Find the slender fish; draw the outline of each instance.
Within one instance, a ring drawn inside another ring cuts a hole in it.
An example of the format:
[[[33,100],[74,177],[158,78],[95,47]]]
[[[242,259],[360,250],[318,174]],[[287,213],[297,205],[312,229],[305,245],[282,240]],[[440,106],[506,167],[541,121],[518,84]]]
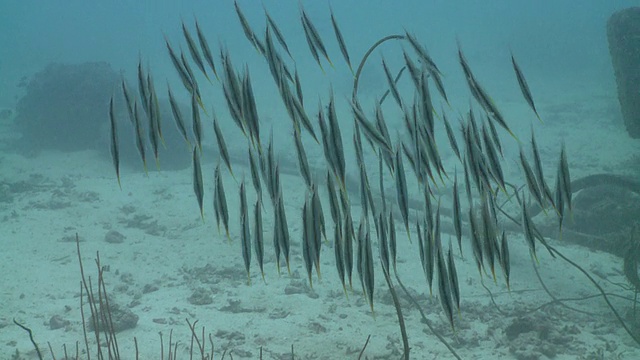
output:
[[[449,242],[449,246],[447,258],[447,264],[449,279],[449,284],[451,291],[452,298],[452,302],[456,305],[459,315],[460,313],[460,294],[459,283],[452,250],[451,242]]]
[[[110,148],[112,156],[113,163],[116,173],[118,184],[121,190],[120,171],[120,166],[119,149],[117,127],[117,122],[115,118],[114,112],[113,95],[110,99],[109,107],[110,129],[111,129],[110,136],[111,141],[110,144]]]
[[[185,123],[181,112],[178,104],[174,97],[169,84],[167,84],[169,101],[176,126],[177,126],[178,130],[186,142],[189,148],[192,146],[189,140]]]
[[[344,38],[340,30],[332,9],[330,9],[330,14],[333,27],[335,35],[342,54],[348,66],[353,74],[353,69],[350,61],[350,57],[347,48]]]
[[[144,134],[144,127],[140,118],[137,102],[134,100],[133,108],[134,118],[134,122],[135,140],[138,151],[142,161],[145,174],[147,174],[146,153]]]
[[[342,228],[340,223],[336,223],[334,227],[334,253],[337,272],[342,285],[346,297],[348,298],[345,279],[344,256],[344,240],[342,234]]]
[[[382,63],[385,74],[389,87],[391,93],[394,99],[398,105],[402,110],[403,106],[402,101],[400,95],[393,77],[383,57],[382,62]]]
[[[196,196],[198,203],[202,219],[204,223],[203,202],[203,196],[204,192],[203,183],[202,173],[200,161],[200,157],[198,155],[197,148],[194,146],[192,159],[193,161],[193,182],[194,192]]]
[[[308,195],[302,210],[303,226],[302,253],[310,287],[313,289],[312,273],[313,269],[314,259],[313,228],[314,230],[313,221],[313,217]]]
[[[542,122],[542,121],[536,109],[532,95],[529,87],[523,73],[521,69],[514,58],[513,54],[511,54],[511,58],[513,67],[516,74],[517,80],[521,91],[525,99],[531,108],[534,112],[537,118]]]
[[[395,153],[395,168],[396,170],[395,174],[396,180],[396,195],[399,207],[403,220],[408,238],[411,242],[411,237],[409,229],[408,197],[407,185],[406,180],[402,157],[399,147]]]
[[[130,93],[127,86],[125,81],[123,77],[121,84],[126,105],[129,116],[129,119],[131,123],[135,126],[135,122],[133,110],[133,105],[134,99],[132,95]]]
[[[293,58],[290,52],[284,37],[282,33],[278,27],[276,23],[271,17],[265,7],[265,13],[269,27],[272,29],[276,37],[276,38],[284,50],[286,51],[290,58]]]
[[[210,80],[205,69],[204,63],[202,57],[194,40],[183,21],[182,26],[183,34],[187,43],[192,58],[198,67],[208,80]]]
[[[219,153],[222,159],[230,173],[235,179],[233,172],[231,163],[228,151],[224,137],[222,132],[219,126],[217,118],[214,112],[213,115],[213,121],[214,131],[216,138],[218,146]]]
[[[438,272],[438,288],[441,305],[446,314],[452,328],[454,330],[453,309],[453,302],[450,285],[451,283],[451,279],[448,273],[443,253],[442,245],[439,243],[435,245],[436,251],[436,257]]]
[[[261,212],[262,205],[261,200],[258,196],[256,203],[254,207],[254,248],[257,261],[259,266],[263,281],[266,282],[265,279],[263,266],[264,260],[264,246],[263,233],[262,210]]]
[[[217,81],[219,78],[213,59],[212,53],[209,46],[207,41],[201,29],[197,20],[195,22],[198,40],[204,57],[209,66],[216,77]]]
[[[314,45],[326,59],[333,68],[333,65],[328,55],[325,47],[316,28],[310,20],[304,10],[305,9],[301,9],[301,17],[303,25],[308,32],[312,41]]]
[[[252,283],[251,282],[250,270],[251,258],[251,241],[250,228],[248,216],[248,212],[246,194],[245,184],[243,179],[240,185],[240,211],[241,233],[241,237],[242,255],[244,260],[245,268],[247,275],[248,284]]]

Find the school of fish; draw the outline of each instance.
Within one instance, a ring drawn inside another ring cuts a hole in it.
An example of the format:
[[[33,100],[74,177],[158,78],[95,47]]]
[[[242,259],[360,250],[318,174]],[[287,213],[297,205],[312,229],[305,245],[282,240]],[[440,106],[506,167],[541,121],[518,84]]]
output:
[[[264,57],[291,123],[298,168],[306,191],[303,204],[289,205],[299,208],[301,252],[308,283],[312,288],[314,275],[320,280],[322,247],[333,246],[336,269],[345,294],[354,293],[352,275],[355,267],[363,295],[374,314],[375,252],[385,274],[398,274],[396,220],[400,221],[409,242],[414,235],[428,290],[431,295],[435,286],[442,308],[452,328],[455,324],[454,312],[461,309],[460,288],[451,237],[447,248],[442,240],[441,220],[445,211],[435,190],[450,184],[451,209],[445,213],[451,220],[459,254],[463,254],[463,238],[468,238],[480,278],[487,276],[497,282],[496,267],[501,268],[506,288],[510,289],[509,237],[502,228],[497,197],[503,194],[520,212],[519,222],[531,255],[537,262],[537,245],[546,246],[546,241],[536,227],[531,214],[531,202],[557,216],[561,232],[564,217],[572,208],[571,180],[565,145],[561,147],[553,191],[548,185],[533,128],[530,142],[531,158],[494,101],[477,78],[458,43],[458,61],[476,107],[472,105],[458,116],[458,133],[445,112],[449,105],[443,75],[421,41],[408,31],[395,37],[407,44],[401,54],[405,65],[395,75],[385,59],[380,62],[388,87],[387,92],[369,113],[356,96],[348,100],[353,116],[349,119],[338,119],[333,91],[329,92],[327,104],[320,103],[315,117],[305,107],[299,74],[285,36],[265,8],[266,28],[259,33],[254,30],[236,1],[235,12],[248,41]],[[238,219],[239,235],[248,284],[252,279],[252,258],[256,262],[261,278],[266,281],[264,265],[266,249],[272,248],[278,276],[284,267],[291,273],[291,239],[283,190],[280,181],[280,166],[274,148],[273,133],[265,144],[249,69],[233,63],[229,50],[221,46],[216,59],[199,23],[195,19],[194,29],[183,21],[181,27],[190,61],[180,46],[176,48],[164,37],[169,59],[191,100],[191,128],[167,82],[167,93],[175,126],[192,154],[193,188],[201,218],[206,220],[205,187],[202,164],[204,126],[212,126],[219,158],[213,174],[213,207],[218,233],[223,226],[227,240],[232,240],[230,219]],[[152,154],[159,169],[159,147],[165,145],[158,96],[152,75],[140,58],[137,69],[138,95],[132,92],[124,79],[121,84],[124,104],[143,168],[147,173],[147,154]],[[247,159],[256,200],[252,212],[247,201],[248,181],[236,179],[220,121],[230,121],[238,127],[248,143]],[[334,68],[322,35],[301,5],[299,19],[310,53],[324,74],[324,61]],[[519,162],[525,185],[518,187],[508,182],[501,167],[505,159],[499,128],[519,143]],[[213,86],[222,86],[229,116],[219,117],[216,110],[206,111],[200,90],[203,78]],[[383,102],[388,93],[402,112],[406,136],[392,140],[383,111]],[[118,183],[122,189],[118,130],[119,122],[115,113],[113,96],[109,103],[110,149]],[[450,149],[458,161],[452,174],[445,169],[436,140],[436,124],[439,120],[443,124]],[[326,167],[324,180],[316,178],[305,149],[305,137],[322,147]],[[529,108],[542,121],[521,67],[512,53],[510,59],[518,86]],[[238,185],[239,217],[230,217],[227,202],[231,196],[225,189],[222,171],[227,171]],[[337,18],[330,10],[331,27],[344,62],[353,74],[352,60]],[[374,194],[367,172],[366,152],[370,150],[378,158],[379,193]],[[354,159],[346,159],[341,129],[344,125],[353,127]],[[397,86],[405,69],[415,91],[404,98]],[[396,196],[385,197],[384,172],[393,180]],[[360,187],[348,189],[348,172],[357,173]],[[405,164],[411,169],[420,190],[410,189]],[[263,211],[273,219],[273,229],[263,229]],[[442,106],[437,112],[431,86],[435,86]],[[325,220],[322,201],[328,201],[331,222]],[[410,200],[424,198],[421,211],[410,205]],[[266,231],[272,234],[272,247],[264,244]],[[361,209],[358,222],[353,222],[356,203]],[[326,199],[319,194],[320,185],[326,186]],[[466,194],[467,210],[462,209]],[[363,137],[370,146],[363,147]],[[372,226],[375,230],[375,242],[371,232]]]

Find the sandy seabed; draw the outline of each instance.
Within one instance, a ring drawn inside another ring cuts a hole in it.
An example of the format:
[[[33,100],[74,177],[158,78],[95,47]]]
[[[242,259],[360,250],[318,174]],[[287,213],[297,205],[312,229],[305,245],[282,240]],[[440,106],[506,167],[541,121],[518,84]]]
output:
[[[27,333],[12,323],[13,318],[31,328],[46,358],[51,358],[46,343],[50,343],[58,359],[62,357],[64,343],[72,354],[78,341],[84,349],[80,304],[80,276],[75,239],[78,233],[86,275],[97,280],[96,251],[107,268],[104,279],[112,302],[129,309],[139,317],[136,327],[117,333],[122,358],[133,359],[135,336],[142,359],[160,358],[160,332],[166,349],[170,332],[182,359],[187,357],[191,336],[186,319],[212,335],[217,360],[225,350],[237,358],[257,359],[261,348],[265,359],[288,359],[293,348],[297,359],[356,359],[368,336],[372,336],[363,355],[370,359],[399,359],[402,347],[394,306],[378,266],[376,270],[375,317],[363,297],[355,273],[353,290],[345,297],[336,272],[331,243],[323,245],[321,281],[314,276],[313,290],[308,284],[301,254],[301,210],[306,191],[299,175],[281,175],[292,245],[291,274],[277,274],[272,246],[273,217],[269,205],[264,210],[265,250],[265,282],[253,259],[251,282],[248,286],[240,246],[236,180],[224,173],[231,217],[231,242],[216,228],[211,203],[213,161],[205,161],[205,221],[201,219],[193,191],[191,169],[143,173],[137,168],[123,167],[120,191],[109,158],[92,151],[69,153],[46,152],[29,158],[6,150],[0,156],[1,175],[0,216],[0,359],[8,359],[18,351],[26,359],[36,358]],[[455,254],[462,295],[461,311],[455,320],[455,332],[449,325],[435,293],[430,297],[417,253],[417,243],[409,243],[402,222],[396,222],[399,248],[398,268],[400,276],[420,303],[428,319],[464,359],[611,359],[640,357],[640,349],[622,329],[600,297],[565,302],[571,309],[552,301],[535,277],[527,245],[520,234],[511,234],[511,292],[507,290],[499,270],[496,284],[485,276],[484,283],[494,296],[495,305],[481,283],[467,238],[463,241],[464,257]],[[567,145],[574,178],[603,171],[626,173],[630,164],[637,164],[638,144],[625,137],[622,126],[599,118],[614,99],[595,98],[584,107],[571,108],[572,102],[541,104],[541,113],[547,122],[536,132],[548,173],[553,175],[561,138]],[[625,284],[621,258],[551,239],[552,244],[591,273],[607,292],[633,298],[633,292],[614,284]],[[539,272],[552,293],[559,299],[587,297],[598,293],[584,276],[564,262],[539,249]],[[422,322],[420,315],[399,289],[413,359],[448,359],[453,357]],[[631,302],[613,297],[613,303],[625,319],[632,321]],[[507,166],[511,176],[520,176],[514,161]],[[235,174],[250,173],[242,164],[235,164]],[[322,188],[328,228],[332,234],[325,194]],[[584,126],[567,127],[571,121],[581,121]],[[90,332],[89,344],[94,348],[96,339]],[[253,204],[256,196],[250,189],[249,204]],[[61,327],[52,329],[52,317]],[[527,123],[520,133],[529,134]]]

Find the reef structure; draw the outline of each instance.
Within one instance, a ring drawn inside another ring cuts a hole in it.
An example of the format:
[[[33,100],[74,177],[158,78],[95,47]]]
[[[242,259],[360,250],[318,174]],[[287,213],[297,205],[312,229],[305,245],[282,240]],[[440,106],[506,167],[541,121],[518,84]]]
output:
[[[628,134],[634,138],[640,138],[640,7],[632,7],[615,12],[609,19],[607,25],[607,31],[610,54],[617,84],[617,90],[623,118]]]

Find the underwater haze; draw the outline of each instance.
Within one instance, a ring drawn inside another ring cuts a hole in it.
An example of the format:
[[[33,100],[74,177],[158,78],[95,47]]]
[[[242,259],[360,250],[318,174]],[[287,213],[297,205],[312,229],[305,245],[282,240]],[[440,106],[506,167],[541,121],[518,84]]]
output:
[[[31,1],[0,2],[0,359],[233,359],[635,359],[640,357],[640,320],[637,313],[640,195],[640,146],[623,117],[625,74],[618,69],[607,27],[612,14],[638,5],[633,1],[351,1]],[[640,15],[630,36],[629,60],[640,54]]]

